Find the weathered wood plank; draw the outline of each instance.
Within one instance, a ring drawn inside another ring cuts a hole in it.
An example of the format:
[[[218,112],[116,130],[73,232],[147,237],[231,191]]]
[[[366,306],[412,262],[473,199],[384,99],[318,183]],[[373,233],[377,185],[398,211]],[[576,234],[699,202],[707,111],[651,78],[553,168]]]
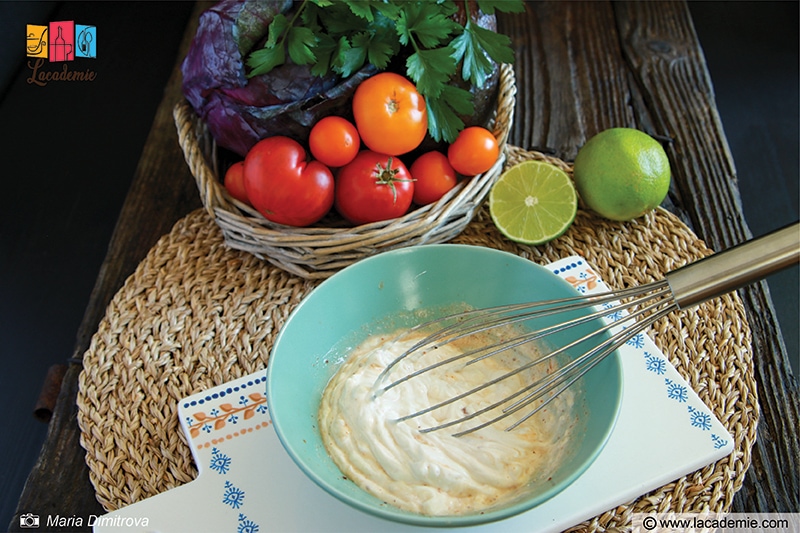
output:
[[[535,2],[524,15],[499,18],[500,31],[509,35],[518,54],[516,66],[518,93],[515,120],[510,139],[513,144],[547,150],[567,161],[573,159],[579,147],[592,135],[611,126],[633,126],[670,141],[665,143],[673,167],[672,208],[714,249],[724,249],[751,237],[741,210],[734,166],[715,103],[712,84],[685,2]],[[781,474],[782,464],[798,465],[798,408],[797,389],[782,342],[765,282],[741,292],[754,337],[753,348],[762,415],[758,440],[753,449],[752,466],[732,507],[739,511],[797,511],[798,469]]]
[[[694,231],[715,250],[728,248],[751,237],[741,207],[735,168],[714,99],[713,87],[687,6],[682,2],[622,2],[614,4],[624,51],[657,128],[667,132],[676,141],[667,147],[683,209],[689,214]],[[797,467],[786,471],[786,465],[797,465],[800,448],[797,383],[793,376],[766,283],[762,283],[740,291],[752,331],[754,362],[761,414],[757,440],[752,453],[752,466],[732,509],[736,511],[797,511],[800,486]]]
[[[525,14],[499,17],[499,30],[509,36],[517,53],[515,67],[518,89],[514,123],[510,136],[512,143],[525,148],[534,148],[551,153],[565,160],[572,160],[587,138],[604,129],[616,126],[635,126],[631,104],[623,98],[628,92],[628,81],[614,30],[614,14],[609,3],[599,2],[531,2]],[[597,109],[598,113],[587,113],[585,109]]]

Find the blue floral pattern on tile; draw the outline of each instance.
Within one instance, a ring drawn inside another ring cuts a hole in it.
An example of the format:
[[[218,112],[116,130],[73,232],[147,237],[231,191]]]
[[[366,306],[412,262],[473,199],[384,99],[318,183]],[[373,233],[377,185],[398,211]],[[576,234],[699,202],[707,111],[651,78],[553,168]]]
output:
[[[666,370],[666,363],[664,359],[645,351],[644,356],[646,362],[646,366],[647,370],[655,373],[659,375],[665,374]]]
[[[667,398],[681,404],[686,404],[689,415],[688,422],[691,427],[704,431],[711,431],[713,418],[704,405],[697,407],[689,405],[690,394],[687,386],[666,376],[670,367],[666,358],[662,357],[645,333],[638,333],[626,342],[627,347],[641,352],[642,358],[646,371],[657,376],[664,376],[664,390]],[[569,283],[582,294],[589,294],[602,292],[609,290],[593,269],[581,258],[574,257],[553,263],[552,271]],[[605,319],[612,323],[621,320],[629,314],[617,308],[616,304],[604,303],[599,307],[608,312]],[[711,442],[715,449],[723,448],[729,444],[728,439],[715,434],[711,434]],[[627,326],[621,325],[622,330]]]
[[[210,463],[210,468],[223,475],[228,473],[230,469],[232,460],[229,456],[221,452],[218,448],[214,447],[212,450],[211,462]]]
[[[688,398],[688,390],[686,386],[680,384],[673,381],[668,378],[665,378],[665,381],[667,393],[667,397],[677,401],[683,403],[687,402]]]
[[[240,513],[238,520],[237,533],[258,533],[260,528],[256,523],[248,519],[245,515]]]
[[[645,346],[645,341],[643,332],[635,335],[625,343],[637,349],[643,349]]]
[[[249,478],[240,470],[247,469],[248,465],[236,460],[237,454],[226,447],[230,441],[250,435],[254,432],[271,426],[265,390],[266,377],[264,372],[259,372],[198,395],[184,399],[180,406],[184,430],[198,452],[205,455],[203,461],[214,474],[207,474],[215,479],[214,489],[217,506],[216,512],[231,518],[226,530],[231,533],[258,533],[263,529],[257,505],[247,501],[246,494],[253,489],[248,488]]]
[[[719,449],[724,447],[728,444],[728,440],[718,436],[714,434],[711,435],[711,436],[715,449]]]
[[[711,419],[710,415],[691,406],[688,406],[688,410],[690,417],[691,425],[706,431],[711,429]]]
[[[222,502],[230,506],[235,509],[239,509],[243,504],[246,492],[234,486],[230,481],[226,481]]]
[[[225,479],[222,489],[222,496],[221,503],[228,506],[232,509],[237,510],[243,509],[245,497],[245,490],[233,484],[229,479]],[[232,458],[223,452],[219,448],[215,447],[211,449],[210,468],[221,475],[226,475],[230,473],[233,462]],[[254,521],[248,518],[243,512],[239,512],[236,527],[236,533],[258,533],[261,527]],[[248,402],[239,402],[244,406]]]

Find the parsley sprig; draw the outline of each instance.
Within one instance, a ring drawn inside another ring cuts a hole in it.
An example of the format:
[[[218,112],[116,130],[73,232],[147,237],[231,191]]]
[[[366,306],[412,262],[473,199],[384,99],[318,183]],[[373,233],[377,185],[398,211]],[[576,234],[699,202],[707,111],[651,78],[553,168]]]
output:
[[[290,17],[279,13],[270,23],[264,47],[251,52],[246,62],[250,77],[265,74],[289,60],[300,65],[310,65],[313,74],[321,76],[333,73],[346,78],[368,63],[381,70],[386,69],[394,58],[403,53],[409,53],[406,60],[406,73],[426,100],[429,120],[429,132],[436,141],[452,142],[465,125],[458,115],[471,115],[474,110],[471,92],[449,83],[461,64],[460,78],[480,88],[493,71],[493,63],[511,63],[514,59],[509,37],[476,25],[469,16],[472,0],[462,0],[467,16],[463,26],[451,17],[459,10],[455,0],[419,1],[397,0],[304,0]],[[522,0],[476,0],[477,8],[486,13],[524,11]]]

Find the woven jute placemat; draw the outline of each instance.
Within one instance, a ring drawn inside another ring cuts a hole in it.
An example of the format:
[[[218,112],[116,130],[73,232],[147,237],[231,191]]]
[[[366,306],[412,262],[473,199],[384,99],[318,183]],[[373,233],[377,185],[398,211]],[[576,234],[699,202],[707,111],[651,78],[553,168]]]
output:
[[[177,407],[179,399],[265,368],[274,338],[292,310],[320,281],[300,279],[247,253],[226,248],[220,229],[202,208],[181,219],[152,249],[111,302],[84,358],[78,397],[78,418],[91,479],[100,502],[109,512],[193,480],[198,475],[178,420]],[[758,420],[758,411],[750,344],[750,332],[740,299],[734,294],[712,300],[692,310],[676,312],[656,324],[649,332],[654,341],[733,436],[735,449],[729,456],[577,526],[575,530],[598,531],[625,527],[637,512],[727,512],[748,468]],[[518,245],[500,236],[484,206],[455,242],[502,249],[543,264],[577,253],[594,265],[604,280],[615,289],[638,285],[663,277],[664,273],[712,253],[676,216],[659,209],[634,222],[614,223],[581,209],[567,234],[541,248]],[[571,173],[571,165],[539,154],[510,149],[509,165],[522,159],[546,159]]]

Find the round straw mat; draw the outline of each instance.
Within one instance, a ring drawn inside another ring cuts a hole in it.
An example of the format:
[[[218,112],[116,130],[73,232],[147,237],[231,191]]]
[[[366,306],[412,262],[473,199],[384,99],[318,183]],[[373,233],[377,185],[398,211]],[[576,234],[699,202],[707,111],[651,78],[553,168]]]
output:
[[[179,399],[265,368],[274,338],[291,311],[320,281],[301,279],[249,254],[226,248],[221,232],[205,210],[197,210],[178,222],[153,248],[111,302],[85,356],[78,397],[78,417],[91,478],[99,501],[108,510],[117,509],[195,479],[197,473],[176,416]],[[758,416],[748,325],[738,296],[726,295],[687,312],[676,312],[651,328],[650,336],[734,437],[735,451],[717,462],[582,524],[575,529],[594,531],[612,529],[629,524],[633,512],[726,512],[749,467]],[[571,229],[559,239],[541,247],[520,246],[504,239],[495,229],[484,206],[455,242],[503,249],[542,264],[577,253],[593,264],[607,283],[615,288],[639,285],[662,277],[664,273],[709,254],[710,250],[677,218],[661,208],[636,221],[624,223],[609,222],[581,209]],[[571,165],[538,154],[511,148],[509,163],[531,158],[547,159],[571,173]]]

